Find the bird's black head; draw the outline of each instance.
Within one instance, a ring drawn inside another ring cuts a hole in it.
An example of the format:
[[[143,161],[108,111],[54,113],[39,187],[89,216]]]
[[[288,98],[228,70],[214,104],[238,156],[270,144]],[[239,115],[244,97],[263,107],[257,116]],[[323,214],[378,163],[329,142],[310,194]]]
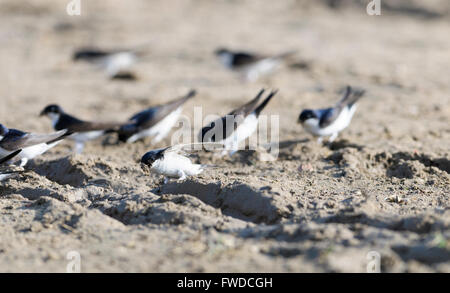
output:
[[[231,52],[227,49],[222,47],[217,49],[214,52],[215,55],[218,56],[229,53]]]
[[[51,104],[46,107],[41,111],[40,116],[42,116],[52,114],[62,114],[63,112],[62,108],[59,106],[55,104]]]
[[[4,126],[5,125],[0,124],[0,136],[2,137],[6,135],[9,131],[9,129]]]
[[[307,109],[308,110],[303,110],[299,116],[298,121],[296,122],[300,123],[304,123],[306,120],[314,118],[318,118],[314,111]]]
[[[162,157],[162,155],[161,151],[148,151],[141,159],[141,166],[145,169],[149,167],[151,167],[154,162]]]

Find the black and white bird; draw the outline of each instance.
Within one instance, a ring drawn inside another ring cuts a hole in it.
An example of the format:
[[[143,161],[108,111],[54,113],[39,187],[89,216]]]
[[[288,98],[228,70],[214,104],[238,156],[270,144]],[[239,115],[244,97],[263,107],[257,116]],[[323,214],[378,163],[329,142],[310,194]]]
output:
[[[123,142],[132,143],[143,138],[148,137],[152,137],[152,144],[156,144],[166,137],[169,132],[177,122],[181,114],[183,105],[197,94],[195,90],[191,90],[188,94],[180,98],[164,104],[151,107],[134,115],[129,119],[128,123],[119,128],[118,134],[119,140]]]
[[[118,76],[124,75],[124,73],[129,74],[129,68],[136,63],[138,59],[144,52],[137,50],[113,50],[107,51],[94,48],[83,48],[76,51],[73,55],[73,61],[85,61],[96,66],[101,69],[105,71],[109,77],[114,78]]]
[[[2,168],[0,168],[0,181],[3,181],[13,176],[21,173],[25,171],[22,170],[10,170],[10,168],[6,169]],[[4,157],[0,158],[0,165],[7,162],[19,154],[22,150],[20,149]]]
[[[357,107],[357,102],[364,94],[366,90],[358,89],[353,89],[349,86],[347,86],[343,97],[334,107],[323,109],[315,109],[317,110],[306,109],[302,111],[298,119],[298,123],[301,123],[305,130],[314,135],[319,137],[318,140],[320,144],[325,136],[329,136],[329,142],[333,142],[341,131],[348,127]]]
[[[220,62],[227,68],[237,73],[246,81],[254,82],[260,77],[268,74],[272,72],[280,66],[283,60],[295,54],[295,50],[272,56],[267,56],[246,52],[231,51],[231,50],[224,48],[220,48],[215,51],[215,55],[219,58]]]
[[[0,156],[3,157],[8,156],[21,149],[22,151],[20,152],[11,159],[15,161],[19,160],[21,161],[20,166],[22,167],[26,165],[29,160],[44,153],[48,150],[56,145],[69,134],[66,129],[49,134],[41,134],[29,133],[14,129],[9,129],[0,123]]]
[[[273,91],[259,104],[265,90],[263,88],[257,95],[256,97],[246,104],[232,111],[225,116],[212,122],[207,126],[203,127],[199,134],[199,140],[204,143],[207,142],[214,142],[223,144],[225,149],[222,153],[222,156],[228,152],[232,156],[237,150],[240,142],[243,141],[249,137],[257,130],[258,124],[258,119],[261,112],[272,98],[276,95],[277,90]]]
[[[181,144],[159,149],[148,151],[141,159],[141,165],[144,170],[148,170],[164,176],[164,183],[168,182],[169,178],[177,178],[179,182],[190,176],[194,176],[200,174],[208,165],[197,164],[193,163],[187,156],[190,152],[203,150],[205,148],[212,150],[223,149],[223,145],[214,143],[210,144],[192,143],[194,144]]]
[[[85,121],[77,118],[64,112],[62,108],[55,104],[46,106],[41,112],[39,116],[47,116],[51,119],[52,125],[55,130],[59,130],[66,129],[73,134],[68,137],[75,142],[75,153],[82,153],[84,148],[84,144],[88,141],[96,139],[108,133],[117,131],[124,123],[108,122],[97,122]]]

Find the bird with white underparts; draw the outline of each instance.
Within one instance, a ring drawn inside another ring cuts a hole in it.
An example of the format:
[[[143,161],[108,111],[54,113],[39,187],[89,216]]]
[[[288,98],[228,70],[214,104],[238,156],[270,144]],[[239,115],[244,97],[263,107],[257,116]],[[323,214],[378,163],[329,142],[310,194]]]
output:
[[[127,49],[105,50],[94,48],[82,48],[75,51],[73,55],[73,61],[84,61],[97,67],[104,71],[111,79],[120,78],[136,79],[129,69],[133,65],[145,54],[145,51],[138,49]]]
[[[54,129],[59,130],[66,129],[73,134],[68,137],[75,142],[75,152],[79,154],[83,151],[85,143],[89,141],[94,140],[106,134],[117,131],[124,123],[112,122],[97,122],[81,120],[63,111],[63,109],[58,105],[52,104],[47,106],[41,111],[40,116],[46,116],[50,118]]]
[[[182,97],[161,105],[153,106],[132,116],[127,123],[122,126],[118,131],[118,135],[119,141],[123,142],[132,143],[147,137],[151,137],[151,143],[156,144],[166,137],[170,131],[177,122],[182,112],[183,105],[197,94],[195,90],[190,90],[186,95]]]
[[[313,109],[304,109],[299,116],[298,121],[302,125],[305,130],[313,135],[318,137],[318,142],[322,143],[324,137],[329,137],[328,141],[329,143],[333,142],[341,131],[348,127],[356,110],[358,101],[365,94],[365,90],[361,89],[354,89],[347,85],[343,98],[334,106],[329,108],[311,110]]]
[[[253,100],[230,112],[226,115],[212,122],[208,125],[202,128],[199,134],[199,141],[204,143],[211,142],[220,143],[224,145],[225,150],[221,152],[223,156],[227,153],[231,156],[237,151],[240,143],[252,135],[257,130],[259,117],[261,112],[276,94],[277,90],[272,91],[260,102],[265,91],[263,88]]]
[[[12,161],[16,161],[20,160],[20,166],[24,167],[30,159],[43,154],[51,148],[55,146],[70,134],[67,129],[62,130],[49,134],[38,134],[25,132],[15,129],[9,129],[0,123],[0,157],[8,156],[21,149],[19,153],[10,160]]]
[[[223,150],[223,144],[211,143],[206,144],[198,143],[193,143],[191,144],[180,144],[164,148],[152,150],[144,154],[141,160],[141,166],[144,171],[151,171],[164,176],[164,183],[166,184],[169,180],[169,178],[177,178],[179,182],[184,180],[190,176],[195,176],[203,172],[205,168],[213,166],[193,163],[188,157],[188,154],[195,151],[201,151],[205,149],[209,151],[219,150]]]
[[[236,73],[245,81],[253,82],[261,77],[271,73],[281,65],[284,60],[296,53],[296,51],[289,51],[281,54],[269,56],[249,52],[239,51],[234,51],[224,48],[220,48],[215,51],[215,54],[224,67]]]
[[[13,170],[9,167],[11,166],[3,167],[4,166],[0,167],[0,182],[12,177],[16,175],[24,172],[24,170]],[[9,161],[16,156],[23,150],[19,149],[4,157],[0,158],[0,165],[1,165]]]

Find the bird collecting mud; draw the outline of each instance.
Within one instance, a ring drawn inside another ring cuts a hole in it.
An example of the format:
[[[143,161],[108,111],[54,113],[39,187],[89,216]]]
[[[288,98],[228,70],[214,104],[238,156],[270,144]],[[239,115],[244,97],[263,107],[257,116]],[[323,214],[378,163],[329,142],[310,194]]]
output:
[[[181,182],[189,176],[194,176],[202,173],[205,168],[210,167],[209,165],[197,164],[193,163],[187,156],[190,152],[206,150],[211,151],[223,149],[223,144],[217,143],[208,143],[204,144],[200,143],[196,143],[192,144],[181,144],[159,149],[148,151],[141,159],[141,165],[144,170],[145,171],[149,170],[164,176],[164,183],[168,182],[169,178],[176,178]]]

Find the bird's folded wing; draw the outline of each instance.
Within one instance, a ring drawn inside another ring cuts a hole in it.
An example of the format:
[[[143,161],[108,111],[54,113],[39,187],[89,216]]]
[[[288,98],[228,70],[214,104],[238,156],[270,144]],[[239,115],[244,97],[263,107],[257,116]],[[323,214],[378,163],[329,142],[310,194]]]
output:
[[[268,102],[277,92],[277,90],[271,92],[261,104],[258,104],[265,90],[261,89],[259,93],[256,96],[256,97],[246,104],[234,110],[225,116],[213,122],[215,126],[214,127],[222,125],[223,131],[222,135],[224,139],[230,136],[244,120],[247,116],[255,111],[262,110]]]
[[[71,132],[80,132],[99,131],[111,131],[118,130],[122,125],[123,127],[124,123],[114,122],[94,122],[84,121],[84,122],[71,125],[69,129],[70,129]]]
[[[320,116],[321,118],[318,125],[322,128],[326,127],[333,123],[339,116],[345,107],[350,107],[360,99],[364,94],[366,90],[360,89],[353,89],[349,86],[347,86],[344,93],[343,98],[336,104],[334,108],[325,109],[323,114]]]
[[[59,137],[64,136],[67,130],[62,130],[49,134],[41,134],[27,133],[21,136],[17,136],[11,137],[6,140],[4,138],[0,145],[2,148],[9,151],[13,151],[36,145],[38,144],[51,142],[57,140]]]
[[[340,101],[337,103],[335,107],[339,107],[350,106],[357,102],[360,98],[364,96],[365,92],[365,90],[360,88],[353,88],[349,86],[347,86],[345,90],[344,94]]]
[[[250,101],[244,105],[234,110],[227,115],[243,115],[244,117],[251,113],[257,106],[258,103],[261,97],[265,90],[266,89],[261,89],[255,98],[254,98]]]
[[[6,156],[2,158],[0,158],[0,164],[2,164],[8,161],[17,155],[23,150],[20,149],[18,150],[17,150]]]
[[[155,125],[181,106],[188,100],[196,95],[196,90],[192,90],[187,94],[180,98],[159,106],[155,106],[146,110],[136,114],[130,118],[130,121],[134,122],[140,129],[144,129],[149,128]]]
[[[322,112],[320,116],[319,126],[322,128],[326,127],[330,125],[337,119],[344,108],[345,107],[350,104],[351,101],[353,101],[352,97],[353,95],[353,91],[351,87],[347,86],[343,95],[343,96],[339,102],[332,108],[321,110]]]
[[[147,110],[141,112],[133,116],[133,117],[129,119],[137,125],[139,130],[148,128],[152,127],[169,115],[172,112],[180,106],[180,105],[173,103],[164,105],[156,106]]]
[[[322,110],[318,110],[321,112],[320,115],[319,126],[322,128],[324,128],[332,124],[339,116],[342,111],[343,107],[337,107],[335,108],[330,108]]]
[[[253,64],[254,63],[263,59],[268,58],[265,56],[263,56],[245,52],[236,52],[234,56],[232,65],[237,67],[241,67]]]

